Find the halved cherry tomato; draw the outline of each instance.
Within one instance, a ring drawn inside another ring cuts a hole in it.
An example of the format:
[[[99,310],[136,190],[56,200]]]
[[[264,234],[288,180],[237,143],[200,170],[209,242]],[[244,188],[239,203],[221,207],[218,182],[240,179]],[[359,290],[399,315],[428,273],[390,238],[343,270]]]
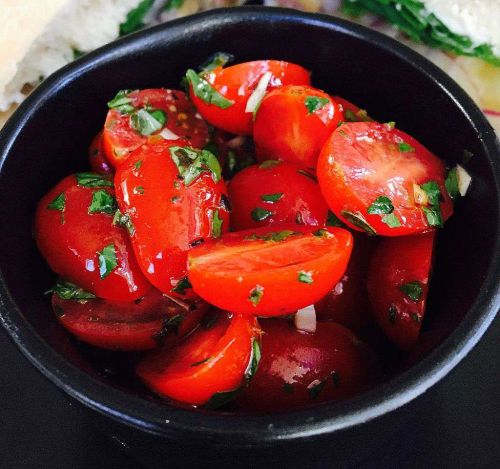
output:
[[[354,104],[347,100],[339,96],[334,96],[333,98],[341,108],[346,122],[369,122],[374,120],[367,114],[366,110],[360,108]]]
[[[102,130],[95,137],[92,141],[89,150],[89,161],[92,171],[103,174],[112,174],[114,171],[112,167],[105,156],[103,147]]]
[[[207,404],[215,407],[218,400],[223,403],[229,396],[223,394],[236,391],[254,374],[260,358],[260,351],[254,352],[258,346],[254,342],[259,340],[260,330],[256,319],[217,311],[210,321],[203,324],[176,347],[166,349],[145,359],[137,368],[138,375],[156,393],[182,402],[197,405]]]
[[[265,316],[283,315],[312,304],[324,296],[338,281],[345,271],[352,247],[352,235],[346,229],[334,228],[316,230],[298,225],[284,226],[273,229],[268,227],[225,234],[221,239],[207,242],[189,251],[189,279],[195,292],[209,303],[226,310],[248,315]]]
[[[121,92],[107,106],[114,106],[108,111],[103,133],[103,144],[106,156],[112,165],[116,168],[126,160],[131,152],[147,142],[151,137],[160,134],[167,140],[174,140],[178,138],[184,138],[194,147],[201,148],[208,143],[208,129],[206,124],[183,92],[178,90],[164,89],[146,89],[127,92]]]
[[[125,229],[112,223],[117,208],[112,181],[101,175],[94,173],[79,173],[65,178],[40,200],[35,217],[35,238],[39,249],[53,271],[65,279],[102,298],[118,301],[132,301],[141,297],[150,290],[151,286],[141,272],[135,258]]]
[[[143,146],[134,152],[126,162],[117,169],[115,183],[120,210],[129,218],[132,225],[131,240],[139,264],[144,274],[155,287],[168,294],[174,287],[174,293],[183,293],[184,283],[178,284],[187,274],[187,252],[193,246],[213,237],[217,237],[229,229],[229,215],[225,184],[220,175],[220,167],[215,157],[211,154],[202,153],[187,146],[185,142],[159,140],[158,142]],[[208,158],[192,160],[192,157]]]
[[[330,292],[315,305],[317,320],[325,320],[337,322],[358,334],[372,321],[371,309],[366,285],[368,268],[371,256],[378,243],[378,239],[366,236],[360,233],[355,233],[353,251],[346,270],[343,276]]]
[[[170,299],[156,290],[153,290],[145,296],[134,302],[115,302],[99,299],[91,299],[83,301],[63,300],[55,292],[52,297],[52,305],[61,324],[79,339],[85,342],[98,347],[115,350],[145,350],[154,348],[161,344],[172,344],[191,331],[199,322],[207,310],[208,305],[200,300],[189,300],[185,302]]]
[[[324,143],[343,118],[343,114],[336,102],[327,94],[320,90],[306,86],[285,86],[269,93],[264,97],[256,115],[253,131],[258,161],[269,159],[278,159],[298,163],[315,169],[318,156]]]
[[[245,111],[248,100],[266,72],[273,73],[266,89],[269,90],[290,84],[305,85],[310,85],[310,73],[301,66],[283,61],[265,60],[238,64],[226,68],[218,67],[209,72],[203,74],[203,79],[228,102],[223,108],[214,103],[207,102],[194,93],[192,80],[190,84],[190,95],[193,102],[200,113],[211,125],[231,133],[251,135],[252,131],[252,125],[253,113]]]
[[[315,226],[324,226],[327,218],[328,208],[323,198],[318,185],[313,174],[303,167],[292,163],[269,160],[259,165],[253,165],[237,173],[228,186],[230,200],[232,205],[231,224],[233,230],[239,230],[270,225],[275,226],[285,223]]]
[[[404,350],[409,350],[416,344],[425,312],[425,306],[432,263],[432,257],[435,233],[431,232],[426,234],[408,237],[393,238],[382,240],[372,257],[368,280],[368,288],[370,299],[377,322],[390,340]]]
[[[344,124],[335,130],[324,146],[318,160],[317,174],[322,192],[331,210],[352,228],[372,234],[395,236],[414,234],[429,231],[442,224],[453,212],[452,202],[444,186],[445,168],[442,162],[421,144],[407,134],[388,124],[358,122]]]
[[[366,345],[357,339],[348,329],[331,322],[318,322],[316,331],[312,333],[298,331],[290,321],[283,319],[261,320],[263,330],[262,341],[262,358],[256,374],[249,386],[237,400],[238,406],[246,410],[269,411],[294,409],[330,400],[335,400],[350,397],[364,390],[378,373],[379,368],[377,359]]]

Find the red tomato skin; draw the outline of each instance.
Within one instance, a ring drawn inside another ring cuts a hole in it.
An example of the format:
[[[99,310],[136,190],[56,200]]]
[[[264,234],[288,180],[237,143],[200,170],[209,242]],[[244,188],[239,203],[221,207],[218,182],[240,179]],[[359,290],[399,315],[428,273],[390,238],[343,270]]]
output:
[[[40,251],[53,271],[63,278],[102,298],[117,301],[133,301],[143,296],[152,288],[142,273],[138,266],[125,230],[112,224],[113,215],[99,213],[89,214],[88,211],[94,191],[103,190],[114,196],[114,192],[110,187],[91,188],[79,186],[75,176],[71,175],[65,178],[43,197],[39,203],[35,217],[35,239]],[[100,278],[98,253],[111,244],[114,244],[117,267],[102,279]],[[63,211],[48,209],[48,205],[63,192],[65,196],[65,206]]]
[[[325,226],[328,208],[322,196],[319,186],[307,169],[293,163],[277,161],[275,165],[267,166],[253,165],[237,173],[228,186],[229,196],[232,204],[231,221],[232,230],[242,230],[266,226],[276,226],[282,224],[300,224],[312,226]],[[262,208],[273,213],[261,221],[256,221],[252,216],[252,211],[256,208]],[[274,202],[263,201],[262,196],[270,194],[282,194],[281,198]]]
[[[434,230],[428,223],[422,207],[415,203],[413,192],[413,183],[420,185],[433,180],[439,184],[442,199],[440,206],[444,222],[453,213],[453,204],[444,186],[445,174],[445,167],[442,161],[409,135],[388,125],[371,122],[357,122],[344,124],[335,130],[323,146],[318,161],[317,174],[321,190],[330,209],[350,227],[359,231],[364,230],[352,224],[343,214],[344,211],[362,215],[377,234],[384,236],[396,236],[416,234]],[[382,215],[368,214],[366,209],[380,196],[387,196],[394,205],[394,213],[400,220],[402,226],[391,228],[382,221]],[[398,143],[405,143],[414,148],[415,152],[403,152],[398,149]],[[387,183],[390,178],[392,183]]]
[[[235,102],[225,110],[213,104],[209,104],[194,95],[191,85],[190,90],[190,96],[192,101],[205,120],[212,125],[218,128],[234,134],[252,135],[253,117],[252,112],[245,112],[247,102],[265,72],[271,71],[272,76],[267,89],[271,90],[289,84],[310,85],[310,73],[301,66],[283,61],[266,60],[243,63],[224,68],[218,67],[205,75],[205,79],[221,94],[228,99]]]
[[[227,311],[236,311],[240,314],[260,316],[276,316],[288,314],[318,301],[335,285],[345,272],[352,248],[352,234],[341,228],[328,228],[328,236],[315,236],[313,228],[295,225],[284,225],[274,230],[268,227],[229,233],[217,240],[208,242],[194,248],[189,252],[189,279],[195,292],[207,302]],[[281,230],[287,230],[298,233],[278,242],[251,239],[256,236],[263,236]],[[305,283],[300,280],[300,272],[309,273],[312,278],[312,283]],[[255,299],[255,294],[259,292],[259,298]]]
[[[93,139],[89,148],[89,160],[90,166],[92,171],[102,174],[113,174],[114,170],[107,159],[104,153],[102,133],[102,130]]]
[[[390,238],[382,240],[372,256],[368,277],[368,291],[375,319],[390,341],[404,350],[410,350],[417,343],[425,311],[425,307],[432,264],[432,260],[435,232],[414,236],[395,238]],[[418,280],[424,293],[419,301],[414,301],[400,290],[401,285]],[[391,314],[390,307],[395,307]]]
[[[333,131],[344,118],[343,114],[338,105],[329,95],[320,90],[306,86],[298,86],[290,85],[272,91],[265,96],[257,112],[253,130],[253,134],[256,146],[256,154],[258,162],[268,159],[279,159],[296,163],[312,168],[316,167],[317,158],[324,143]],[[327,104],[311,113],[306,106],[306,100],[309,96],[328,100]]]
[[[250,411],[273,412],[301,408],[322,402],[347,398],[362,392],[378,373],[379,368],[378,361],[368,347],[357,339],[349,330],[333,322],[318,322],[316,331],[312,333],[297,330],[292,322],[284,319],[260,320],[263,331],[262,338],[262,357],[256,374],[249,386],[237,401],[238,407]],[[324,383],[321,389],[314,387]]]
[[[227,194],[224,181],[214,182],[210,173],[204,172],[187,187],[180,178],[178,170],[172,159],[168,149],[172,146],[185,146],[186,142],[160,140],[156,143],[142,146],[131,155],[125,164],[120,166],[115,175],[115,185],[117,193],[117,200],[121,211],[129,215],[135,229],[130,237],[139,266],[146,277],[156,288],[165,293],[172,293],[172,289],[187,273],[187,254],[193,243],[212,238],[213,215],[217,210],[222,223],[222,232],[229,230],[229,214],[223,200]]]
[[[346,270],[343,276],[330,292],[315,305],[317,319],[321,321],[333,321],[353,331],[357,334],[363,333],[372,320],[371,310],[367,288],[367,274],[371,256],[377,245],[379,240],[373,237],[369,237],[361,233],[353,233],[354,240],[352,253]]]
[[[161,344],[173,345],[182,337],[191,331],[199,322],[208,308],[207,304],[199,300],[186,304],[187,308],[183,308],[154,289],[150,293],[135,302],[115,302],[99,299],[94,299],[83,302],[62,299],[55,293],[52,297],[52,305],[60,323],[70,332],[80,340],[94,346],[112,350],[132,351],[147,350],[157,347]],[[182,315],[183,319],[175,332],[170,332],[163,338],[161,332],[166,320],[177,315]]]
[[[196,111],[184,92],[178,90],[164,89],[146,89],[131,91],[127,97],[131,99],[131,103],[137,110],[147,105],[165,112],[167,118],[165,127],[181,138],[188,140],[193,147],[201,148],[209,142],[208,127],[201,117]],[[116,168],[124,162],[132,152],[156,136],[161,130],[148,137],[141,134],[131,127],[129,114],[121,113],[115,109],[109,109],[103,129],[103,146],[107,159]]]
[[[176,347],[165,349],[146,358],[137,368],[137,373],[150,389],[161,396],[170,398],[187,404],[200,405],[206,404],[215,393],[235,390],[244,383],[244,375],[252,356],[252,341],[259,339],[260,331],[257,321],[252,318],[220,312],[216,312],[217,321],[208,329],[202,325]]]

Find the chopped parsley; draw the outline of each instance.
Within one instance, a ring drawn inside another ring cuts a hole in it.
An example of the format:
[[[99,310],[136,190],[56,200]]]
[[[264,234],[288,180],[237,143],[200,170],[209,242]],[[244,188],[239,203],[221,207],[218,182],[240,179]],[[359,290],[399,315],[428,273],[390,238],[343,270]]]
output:
[[[262,221],[273,215],[273,212],[267,210],[259,207],[257,207],[252,210],[250,216],[251,214],[252,219],[257,222]]]
[[[192,288],[192,286],[187,276],[180,279],[172,290],[174,292],[183,295],[185,294],[185,290]]]
[[[193,182],[204,172],[210,172],[214,182],[217,183],[221,180],[221,167],[215,155],[207,150],[200,150],[190,147],[171,146],[169,149],[170,154],[173,161],[177,167],[179,174],[183,179],[186,186],[188,186]]]
[[[342,216],[346,218],[347,221],[359,228],[360,228],[370,235],[377,235],[376,231],[366,220],[363,215],[359,212],[354,213],[349,211],[343,210],[341,213]]]
[[[124,214],[118,209],[117,209],[113,218],[112,224],[116,226],[121,226],[119,227],[125,228],[130,236],[134,235],[135,231],[135,227],[132,222],[129,215],[128,214]]]
[[[239,386],[238,388],[230,391],[217,392],[213,394],[209,400],[205,405],[205,408],[213,410],[213,409],[217,409],[225,405],[231,401],[241,392],[241,388]]]
[[[429,226],[443,227],[445,225],[444,224],[440,208],[439,206],[433,206],[429,207],[423,207],[423,210],[427,220]]]
[[[441,194],[440,190],[439,185],[436,181],[430,181],[426,183],[425,183],[420,186],[425,192],[427,196],[428,201],[430,205],[439,205]]]
[[[401,142],[399,143],[398,144],[398,148],[400,152],[405,152],[403,153],[410,152],[414,152],[415,150],[415,148],[405,142]]]
[[[89,292],[87,292],[80,287],[70,282],[58,280],[54,286],[49,290],[45,293],[54,293],[60,298],[64,300],[72,300],[80,302],[95,298],[95,295]]]
[[[219,217],[219,211],[217,210],[213,210],[212,215],[212,237],[214,238],[218,238],[221,236],[222,232],[223,219]]]
[[[234,104],[234,101],[227,99],[221,94],[207,81],[201,77],[193,70],[189,69],[186,73],[186,79],[191,84],[193,92],[196,96],[208,104],[212,104],[222,109],[226,109]]]
[[[142,135],[148,136],[163,128],[167,120],[167,114],[162,110],[156,109],[142,108],[133,113],[130,117],[130,124],[132,128]]]
[[[264,169],[271,168],[280,164],[281,164],[281,161],[277,160],[267,160],[259,164],[259,168]]]
[[[135,170],[137,170],[138,171],[141,167],[143,163],[143,160],[137,160],[139,161],[135,162],[133,166],[134,166]]]
[[[98,190],[93,193],[91,203],[88,209],[89,214],[101,213],[110,214],[115,214],[117,207],[117,202],[114,196],[110,194],[104,190]]]
[[[77,180],[77,184],[84,187],[113,187],[113,182],[104,176],[99,174],[87,172],[83,172],[81,173],[76,173],[75,175]]]
[[[266,202],[273,203],[278,201],[283,197],[284,193],[275,193],[273,194],[264,194],[260,196],[261,200]]]
[[[118,111],[123,114],[128,114],[136,110],[132,104],[132,100],[129,96],[132,90],[120,90],[112,100],[107,103],[108,109],[114,109]]]
[[[304,283],[308,284],[312,284],[314,281],[313,282],[312,272],[300,271],[298,274],[298,281]]]
[[[264,288],[260,285],[256,285],[250,292],[248,299],[253,305],[255,307],[259,304],[263,296],[264,292]]]
[[[445,182],[445,187],[449,195],[452,199],[454,199],[458,198],[460,194],[459,191],[457,171],[457,167],[453,167],[448,173]]]
[[[102,251],[97,253],[98,254],[99,268],[99,272],[101,280],[107,277],[118,265],[115,250],[114,244],[111,244],[105,247],[104,247]]]
[[[388,197],[384,196],[380,196],[368,207],[367,212],[369,214],[376,214],[380,215],[393,213],[394,207],[391,201]]]
[[[417,302],[422,299],[423,294],[423,290],[422,285],[419,281],[411,281],[406,283],[399,286],[399,290],[403,292],[408,298],[415,302]]]
[[[209,59],[200,66],[200,70],[206,73],[211,71],[218,67],[223,67],[234,60],[234,55],[224,52],[217,52],[212,55]]]
[[[324,97],[308,96],[307,96],[304,102],[305,107],[307,108],[308,112],[309,115],[319,110],[329,103],[329,99]]]
[[[63,211],[65,207],[65,194],[64,192],[60,194],[53,200],[47,205],[47,209],[52,210],[54,210]]]

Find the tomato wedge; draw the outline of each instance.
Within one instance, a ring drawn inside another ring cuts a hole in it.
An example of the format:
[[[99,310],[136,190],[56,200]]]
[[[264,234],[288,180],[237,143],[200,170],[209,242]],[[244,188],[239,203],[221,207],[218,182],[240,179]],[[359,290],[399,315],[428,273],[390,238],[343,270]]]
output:
[[[118,203],[121,211],[128,219],[132,227],[130,236],[136,257],[144,274],[152,284],[162,292],[183,294],[185,282],[181,282],[187,274],[187,252],[191,247],[212,237],[217,237],[229,229],[229,215],[225,184],[220,175],[220,167],[214,155],[199,151],[179,141],[159,141],[154,144],[145,145],[136,150],[125,163],[118,168],[115,177]]]
[[[243,63],[224,68],[219,66],[208,72],[202,74],[201,83],[199,76],[192,70],[188,71],[187,77],[190,83],[190,95],[193,102],[200,113],[211,125],[231,133],[248,135],[252,134],[253,115],[252,111],[246,112],[247,102],[262,78],[268,72],[272,73],[266,89],[269,90],[290,84],[305,85],[310,85],[310,73],[301,66],[283,61],[266,60]],[[198,90],[208,87],[209,91],[205,94],[201,94]],[[219,95],[221,99],[214,99],[214,94]]]
[[[417,343],[424,315],[432,262],[432,257],[435,233],[431,232],[423,235],[385,239],[378,246],[372,258],[368,278],[368,291],[376,320],[388,338],[394,343],[404,350],[409,350]]]
[[[338,281],[345,271],[352,248],[352,234],[342,228],[315,229],[290,225],[279,229],[263,228],[226,234],[221,239],[207,242],[191,250],[189,254],[189,279],[195,292],[209,303],[226,310],[248,315],[265,316],[284,315],[314,303],[324,296]]]
[[[106,157],[112,165],[116,168],[126,160],[131,152],[135,150],[152,138],[159,135],[168,141],[183,138],[196,148],[202,148],[209,141],[208,129],[206,124],[183,92],[178,90],[164,89],[145,89],[132,91],[120,91],[114,99],[108,103],[109,111],[106,118],[103,133],[103,145]]]
[[[104,153],[102,134],[101,130],[95,137],[91,143],[89,150],[89,161],[92,171],[103,174],[112,174],[114,171],[112,167],[108,161]]]
[[[453,204],[445,188],[445,168],[442,162],[421,144],[407,134],[394,128],[391,124],[382,124],[371,122],[344,123],[335,130],[324,146],[318,159],[317,174],[322,192],[331,210],[349,226],[360,231],[387,236],[397,236],[421,233],[442,226],[444,222],[453,213]]]
[[[53,294],[52,301],[53,308],[61,324],[70,332],[83,342],[102,348],[116,350],[145,350],[154,348],[163,343],[170,344],[174,343],[193,329],[199,322],[207,310],[208,305],[200,300],[194,300],[186,302],[170,299],[154,289],[144,297],[134,302],[114,302],[98,299],[91,299],[80,301],[62,299],[57,293]]]
[[[147,358],[138,365],[137,372],[141,379],[156,393],[185,403],[196,405],[206,404],[210,407],[220,407],[238,392],[240,387],[250,380],[257,368],[260,357],[260,348],[258,344],[260,332],[256,319],[217,311],[212,317],[177,346],[173,348],[168,348]]]

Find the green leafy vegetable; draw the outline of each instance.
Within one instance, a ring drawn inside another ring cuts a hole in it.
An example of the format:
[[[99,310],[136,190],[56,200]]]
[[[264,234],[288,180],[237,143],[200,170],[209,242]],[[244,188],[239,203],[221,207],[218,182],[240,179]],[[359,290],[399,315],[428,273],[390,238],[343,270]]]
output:
[[[146,15],[153,5],[155,0],[142,0],[137,7],[132,10],[128,13],[124,22],[120,24],[120,36],[122,36],[136,31],[144,27],[145,25],[143,21]]]
[[[212,237],[217,238],[221,237],[222,231],[223,219],[219,217],[219,212],[218,210],[214,210],[212,216]]]
[[[167,0],[163,8],[164,11],[168,11],[174,9],[179,9],[184,4],[184,0]]]
[[[328,226],[337,227],[341,227],[345,228],[346,225],[332,212],[328,210],[328,214],[326,224]]]
[[[448,193],[451,198],[454,199],[458,198],[460,194],[459,191],[458,183],[457,168],[455,167],[448,172],[445,182],[445,186]]]
[[[314,182],[318,182],[318,181],[315,175],[308,171],[306,170],[301,169],[297,170],[298,173],[314,181]]]
[[[399,144],[398,142],[398,147],[399,151],[404,152],[414,152],[415,150],[415,148],[405,142],[400,142]]]
[[[262,298],[264,293],[264,289],[261,285],[256,285],[251,291],[248,299],[253,305],[255,307],[258,305]]]
[[[142,186],[137,186],[133,188],[133,192],[134,194],[143,195],[145,191],[144,187]]]
[[[346,218],[349,222],[365,231],[368,235],[375,235],[377,234],[375,230],[366,220],[363,215],[359,212],[354,213],[349,211],[343,210],[341,213],[342,216]]]
[[[308,114],[312,114],[317,111],[324,107],[324,106],[328,104],[329,100],[328,98],[312,96],[307,96],[304,102],[304,104],[308,111]]]
[[[278,201],[282,198],[284,194],[282,193],[276,193],[272,194],[268,194],[262,195],[260,197],[262,201],[273,203]]]
[[[164,111],[156,109],[157,110],[152,109],[142,108],[135,112],[130,117],[130,123],[132,128],[142,135],[147,136],[152,134],[157,131],[162,129],[166,122],[167,117]]]
[[[98,190],[93,193],[91,203],[88,209],[88,213],[91,214],[96,213],[115,214],[117,207],[117,203],[115,197],[110,194],[104,190]]]
[[[188,277],[182,277],[184,278],[180,279],[172,290],[172,291],[180,294],[183,295],[185,294],[185,290],[192,288],[192,286],[190,282],[189,281]]]
[[[205,404],[205,408],[213,410],[213,409],[217,409],[225,405],[231,401],[242,391],[238,388],[230,391],[218,392],[212,395],[208,402]]]
[[[81,186],[88,187],[113,187],[113,182],[102,175],[94,173],[86,172],[76,173],[75,175],[77,180],[77,184]]]
[[[128,232],[131,237],[135,232],[135,227],[132,222],[129,215],[128,214],[124,214],[118,209],[117,209],[113,218],[112,224],[118,226],[125,228]]]
[[[426,216],[427,221],[429,225],[430,226],[443,227],[444,223],[442,217],[441,211],[439,206],[432,206],[428,207],[423,207],[423,210]]]
[[[185,185],[188,186],[193,182],[204,172],[210,172],[215,183],[219,182],[221,178],[221,167],[215,155],[207,150],[200,150],[190,147],[171,146],[169,150],[172,159],[178,168],[179,174],[184,180]]]
[[[278,160],[267,160],[261,163],[260,162],[259,168],[265,169],[273,167],[282,163]]]
[[[120,90],[113,99],[107,103],[108,109],[115,109],[124,114],[128,114],[136,110],[132,104],[132,100],[129,96],[131,90]]]
[[[47,209],[54,210],[63,211],[65,207],[65,194],[64,192],[60,194],[54,199],[54,200],[47,205]]]
[[[311,272],[301,271],[298,274],[298,281],[304,283],[308,284],[312,284],[314,282],[313,279],[312,274]]]
[[[400,291],[401,291],[410,299],[415,302],[419,301],[423,295],[423,291],[422,284],[418,281],[411,281],[406,283],[399,286]]]
[[[428,201],[430,205],[439,205],[441,194],[439,184],[435,181],[430,181],[426,183],[425,183],[420,186],[425,192],[427,196]]]
[[[401,222],[397,216],[393,213],[390,214],[387,214],[382,216],[381,221],[387,225],[391,228],[401,227]]]
[[[200,66],[200,70],[205,73],[209,72],[213,70],[218,67],[223,67],[234,60],[234,55],[224,52],[217,52],[212,55],[209,59]]]
[[[379,215],[390,214],[394,211],[394,206],[389,198],[385,196],[380,196],[368,207],[367,212],[369,214],[377,214]]]
[[[84,301],[95,298],[95,295],[89,292],[84,291],[82,288],[70,282],[58,280],[54,286],[54,287],[47,291],[46,293],[54,293],[62,299],[65,300]]]
[[[179,326],[180,326],[184,319],[184,315],[180,314],[177,314],[164,320],[161,330],[156,333],[153,337],[158,343],[159,345],[163,344],[165,338],[171,333],[178,335]]]
[[[193,70],[189,69],[186,73],[186,79],[191,84],[194,95],[209,104],[212,104],[222,109],[226,109],[234,104],[234,101],[227,99],[221,94],[207,81],[201,77]]]
[[[275,242],[279,242],[284,240],[291,236],[296,235],[301,233],[295,231],[289,230],[282,230],[284,231],[266,233],[265,235],[261,235],[253,234],[245,237],[244,239],[249,240],[261,240]]]
[[[118,265],[115,250],[114,244],[111,244],[105,247],[104,247],[102,251],[98,253],[99,268],[99,272],[101,280],[107,277]]]
[[[262,221],[273,215],[273,212],[267,210],[260,207],[255,207],[251,212],[251,216],[253,220],[258,221]]]

